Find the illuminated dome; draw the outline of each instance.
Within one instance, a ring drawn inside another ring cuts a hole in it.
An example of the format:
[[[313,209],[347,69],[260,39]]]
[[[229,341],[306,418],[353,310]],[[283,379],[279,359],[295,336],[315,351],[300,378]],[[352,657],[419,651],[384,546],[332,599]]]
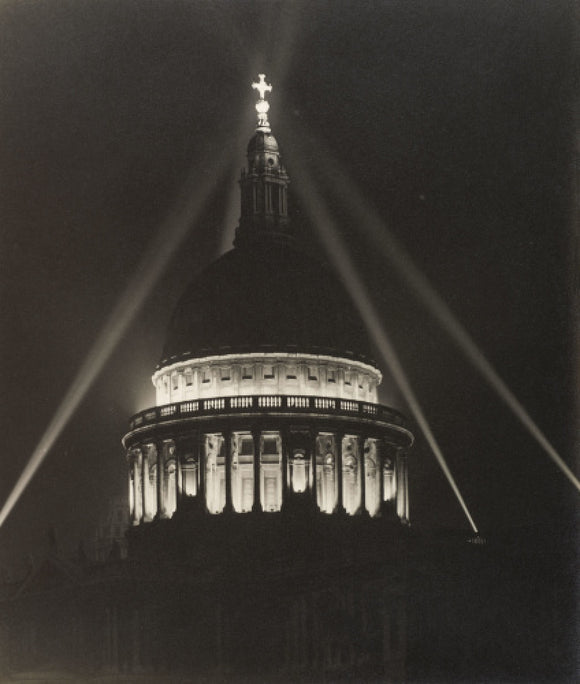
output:
[[[414,438],[400,412],[377,402],[382,373],[372,360],[372,350],[363,325],[339,279],[313,253],[297,247],[288,210],[289,180],[267,118],[269,106],[263,95],[271,89],[262,74],[253,86],[261,96],[256,106],[258,125],[247,147],[247,164],[240,177],[241,213],[233,249],[206,268],[185,290],[171,318],[161,360],[152,376],[157,403],[132,417],[124,439],[129,467],[130,518],[134,527],[155,530],[156,523],[188,519],[195,530],[202,529],[210,515],[250,514],[250,524],[260,516],[301,510],[302,514],[346,516],[408,522],[407,451]]]
[[[372,352],[363,325],[340,284],[327,267],[293,246],[265,238],[259,242],[232,250],[213,263],[192,282],[181,298],[171,320],[160,365],[164,366],[193,357],[252,352],[295,352],[341,356],[369,363],[372,359]]]

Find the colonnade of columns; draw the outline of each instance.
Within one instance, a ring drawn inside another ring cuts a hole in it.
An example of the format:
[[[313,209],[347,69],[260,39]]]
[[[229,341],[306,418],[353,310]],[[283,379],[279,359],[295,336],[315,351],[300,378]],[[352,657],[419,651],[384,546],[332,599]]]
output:
[[[181,437],[145,440],[128,450],[130,518],[133,526],[159,518],[171,518],[178,508],[196,500],[210,513],[235,512],[277,512],[294,495],[310,498],[317,509],[324,513],[379,515],[386,502],[392,503],[397,516],[406,523],[409,517],[407,459],[403,448],[395,446],[383,439],[360,433],[323,432],[312,428],[308,430],[231,430],[192,433]]]

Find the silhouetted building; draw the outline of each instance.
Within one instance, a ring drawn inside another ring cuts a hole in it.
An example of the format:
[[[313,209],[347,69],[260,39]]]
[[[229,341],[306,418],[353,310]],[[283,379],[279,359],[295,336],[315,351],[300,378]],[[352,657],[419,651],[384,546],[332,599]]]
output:
[[[363,326],[342,286],[326,266],[298,246],[289,212],[288,177],[267,118],[264,76],[259,77],[258,126],[247,147],[247,166],[241,176],[241,216],[233,249],[203,271],[184,292],[170,322],[161,361],[155,371],[156,405],[134,416],[124,440],[130,469],[129,488],[131,528],[128,533],[129,558],[159,591],[154,591],[156,606],[137,606],[139,624],[147,625],[148,635],[141,633],[138,660],[142,666],[192,671],[197,667],[293,674],[353,671],[402,674],[405,650],[404,576],[396,530],[408,520],[407,451],[414,439],[400,412],[377,403],[377,388],[382,379]]]
[[[87,555],[92,559],[99,561],[105,561],[110,557],[111,553],[117,553],[122,557],[126,556],[127,501],[125,496],[116,496],[109,499],[109,504],[104,514],[101,519],[96,531],[94,540],[87,550]]]

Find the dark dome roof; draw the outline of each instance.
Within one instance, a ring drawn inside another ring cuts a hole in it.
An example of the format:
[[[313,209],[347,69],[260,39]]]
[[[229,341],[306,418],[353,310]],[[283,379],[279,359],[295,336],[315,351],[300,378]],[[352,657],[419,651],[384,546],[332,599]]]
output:
[[[267,241],[233,249],[214,262],[193,281],[183,294],[171,319],[160,365],[165,366],[187,358],[213,355],[254,352],[296,352],[342,356],[372,363],[372,354],[362,321],[356,313],[344,289],[326,266],[289,244],[282,244]]]
[[[279,147],[275,137],[269,132],[258,130],[250,140],[247,147],[247,153],[248,169],[250,173],[262,173],[266,167],[271,171],[280,169]]]

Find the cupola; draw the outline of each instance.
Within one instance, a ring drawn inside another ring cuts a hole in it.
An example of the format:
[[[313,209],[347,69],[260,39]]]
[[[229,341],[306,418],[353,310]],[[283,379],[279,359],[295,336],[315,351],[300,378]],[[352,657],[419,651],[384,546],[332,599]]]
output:
[[[271,130],[268,119],[269,104],[264,95],[272,90],[272,86],[266,83],[264,74],[260,74],[258,82],[253,83],[253,87],[259,92],[259,99],[255,106],[258,117],[257,128],[247,147],[247,168],[242,170],[240,181],[241,193],[241,218],[236,233],[235,246],[241,246],[256,242],[276,240],[286,240],[292,236],[288,208],[288,192],[289,178],[281,161],[278,144]]]

